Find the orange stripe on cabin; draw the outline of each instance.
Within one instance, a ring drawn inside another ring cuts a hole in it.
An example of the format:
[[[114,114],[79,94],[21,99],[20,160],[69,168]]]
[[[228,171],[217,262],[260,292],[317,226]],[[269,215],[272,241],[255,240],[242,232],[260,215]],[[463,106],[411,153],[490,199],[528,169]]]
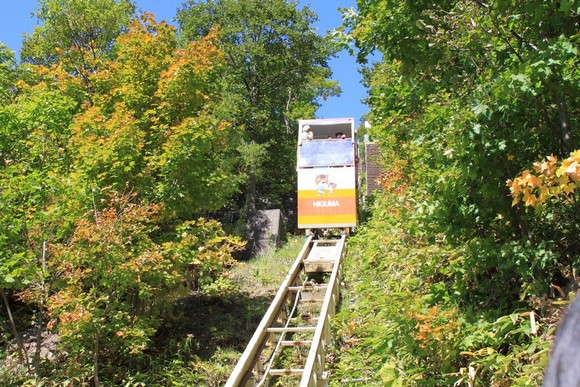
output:
[[[356,203],[356,199],[351,197],[335,197],[331,198],[316,198],[298,199],[298,212],[299,216],[312,216],[330,214],[340,215],[347,214],[352,214],[356,215],[357,211]]]

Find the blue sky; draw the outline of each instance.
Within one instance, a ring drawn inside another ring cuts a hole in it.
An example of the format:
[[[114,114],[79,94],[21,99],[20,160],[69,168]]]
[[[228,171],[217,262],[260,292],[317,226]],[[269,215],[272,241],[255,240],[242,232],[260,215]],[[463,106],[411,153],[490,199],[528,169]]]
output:
[[[366,91],[360,82],[361,76],[354,58],[345,53],[341,53],[338,58],[331,59],[330,64],[333,74],[333,79],[338,80],[343,92],[340,97],[334,97],[326,101],[322,101],[322,106],[316,114],[320,118],[354,117],[356,123],[368,109],[361,101],[366,95]],[[37,22],[33,15],[37,5],[37,0],[0,0],[0,14],[4,16],[0,25],[0,41],[16,52],[20,49],[23,33],[30,33]],[[321,34],[336,27],[341,24],[341,16],[337,8],[356,8],[356,0],[299,0],[301,6],[308,5],[319,15],[319,20],[315,25],[319,30]],[[139,9],[155,14],[157,19],[172,22],[178,8],[185,0],[136,0]]]

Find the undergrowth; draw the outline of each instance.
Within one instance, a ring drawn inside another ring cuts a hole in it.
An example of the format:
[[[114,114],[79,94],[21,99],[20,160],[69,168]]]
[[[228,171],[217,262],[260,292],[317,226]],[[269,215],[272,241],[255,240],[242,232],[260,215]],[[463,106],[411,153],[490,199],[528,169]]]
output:
[[[108,377],[100,382],[104,385],[143,386],[220,386],[224,385],[292,264],[304,242],[304,237],[289,237],[288,242],[278,249],[255,257],[245,262],[240,262],[216,280],[206,284],[196,292],[177,301],[171,313],[163,318],[163,322],[146,353],[138,358],[130,368],[120,363],[101,371]],[[62,368],[56,363],[42,364],[43,373],[37,378],[31,378],[0,367],[0,386],[34,386],[91,385],[91,369],[75,370],[74,377],[70,369]]]
[[[548,318],[553,312],[546,303],[513,301],[507,283],[504,288],[486,289],[478,288],[468,280],[470,275],[465,269],[470,252],[467,248],[452,246],[442,236],[423,238],[411,235],[396,212],[375,212],[375,216],[348,241],[349,250],[344,266],[344,280],[346,287],[342,294],[343,301],[341,310],[334,321],[334,363],[331,367],[331,386],[369,385],[384,386],[486,386],[541,385],[553,335],[555,322]],[[505,298],[491,299],[502,292]],[[490,298],[480,297],[487,292]]]

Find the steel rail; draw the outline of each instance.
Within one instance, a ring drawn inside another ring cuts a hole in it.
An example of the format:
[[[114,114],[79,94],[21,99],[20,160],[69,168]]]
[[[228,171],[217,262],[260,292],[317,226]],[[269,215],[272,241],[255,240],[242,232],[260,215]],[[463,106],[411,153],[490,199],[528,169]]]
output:
[[[271,326],[284,307],[289,287],[294,284],[300,273],[303,259],[307,256],[311,249],[312,236],[309,236],[305,243],[292,267],[283,282],[265,315],[262,319],[249,343],[233,371],[225,386],[228,387],[235,387],[250,386],[254,383],[249,379],[252,377],[251,373],[258,360],[259,354],[269,335],[267,328]]]
[[[326,294],[321,309],[316,329],[304,370],[303,377],[301,381],[300,387],[328,386],[328,377],[325,370],[325,361],[326,347],[330,340],[330,319],[334,317],[339,296],[342,263],[345,253],[345,234],[341,238],[337,247],[338,256],[333,268]]]
[[[268,385],[269,377],[301,377],[300,387],[319,387],[328,385],[328,378],[325,369],[325,360],[326,348],[330,339],[330,319],[334,316],[336,305],[338,301],[342,261],[344,257],[346,235],[339,239],[318,240],[308,237],[298,256],[281,285],[277,293],[226,383],[225,387],[254,387]],[[273,368],[275,363],[285,348],[292,348],[299,351],[308,350],[308,354],[303,364]],[[303,282],[302,276],[320,272],[329,279],[327,284],[314,284],[309,281]],[[284,309],[289,304],[293,304],[290,313]],[[271,352],[266,351],[275,340],[276,342]],[[297,310],[299,306],[304,306],[304,311]],[[303,326],[307,321],[311,325]]]

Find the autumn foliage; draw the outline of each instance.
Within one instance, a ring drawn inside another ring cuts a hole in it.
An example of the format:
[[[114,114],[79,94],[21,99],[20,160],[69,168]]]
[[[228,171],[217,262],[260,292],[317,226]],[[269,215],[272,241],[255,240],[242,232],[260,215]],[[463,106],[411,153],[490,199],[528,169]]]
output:
[[[552,155],[540,162],[535,162],[533,166],[533,171],[526,170],[512,180],[507,180],[507,185],[513,198],[512,206],[522,202],[527,206],[540,206],[553,198],[568,201],[574,200],[574,196],[576,189],[580,187],[580,151],[575,151],[570,154],[570,157],[559,162],[557,157]]]
[[[7,140],[0,148],[2,185],[0,189],[0,222],[5,233],[0,237],[0,288],[11,290],[20,301],[41,307],[36,324],[59,335],[67,366],[64,377],[98,385],[104,380],[113,380],[112,361],[127,368],[136,367],[163,321],[178,300],[217,280],[226,268],[236,263],[232,256],[244,246],[239,239],[226,235],[220,223],[203,216],[222,207],[237,189],[241,176],[235,171],[233,157],[238,137],[231,124],[218,113],[222,99],[223,52],[218,47],[215,32],[179,48],[174,28],[164,22],[157,23],[151,14],[146,13],[131,23],[126,32],[117,37],[107,55],[88,55],[98,47],[77,47],[70,50],[88,50],[82,55],[67,54],[52,63],[27,64],[28,75],[14,83],[18,93],[10,102],[0,107],[1,136]]]

